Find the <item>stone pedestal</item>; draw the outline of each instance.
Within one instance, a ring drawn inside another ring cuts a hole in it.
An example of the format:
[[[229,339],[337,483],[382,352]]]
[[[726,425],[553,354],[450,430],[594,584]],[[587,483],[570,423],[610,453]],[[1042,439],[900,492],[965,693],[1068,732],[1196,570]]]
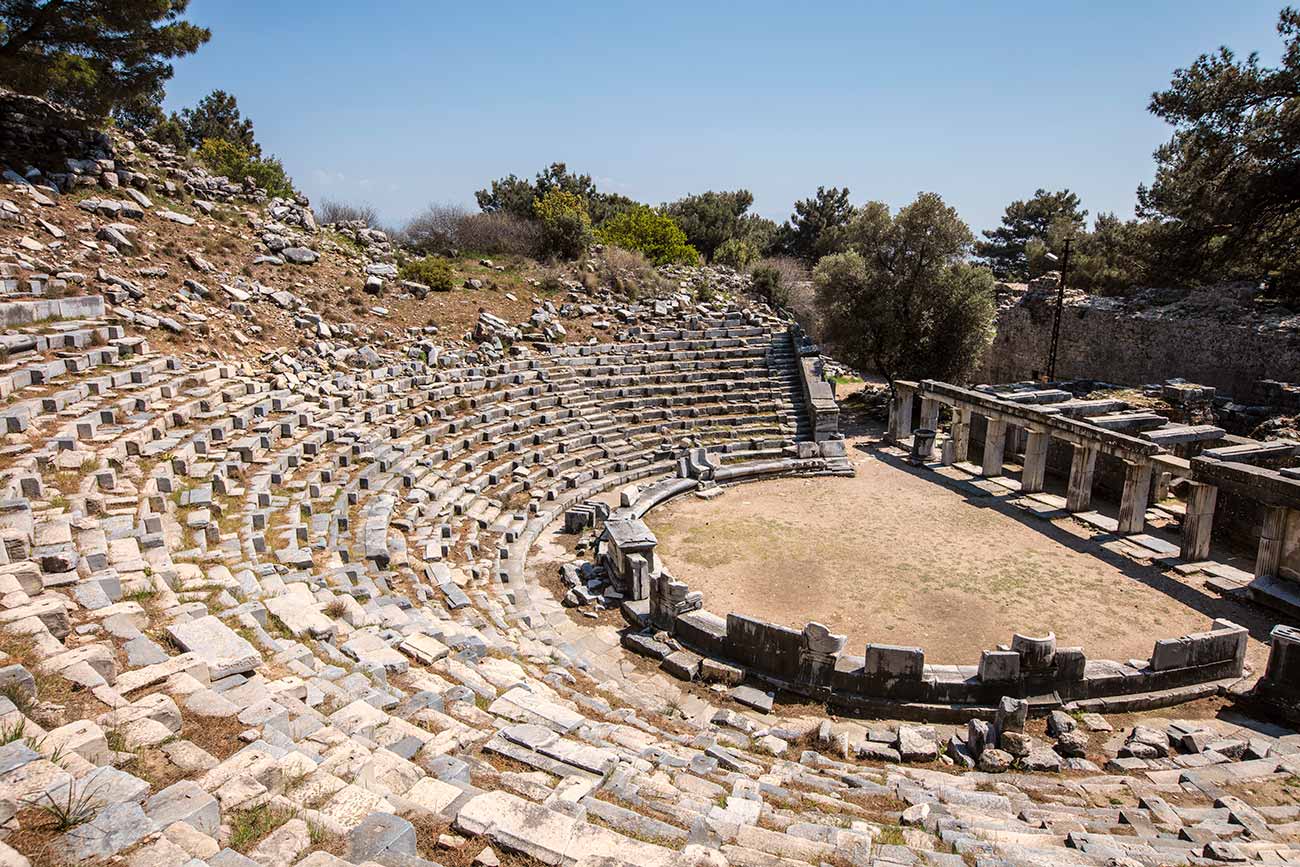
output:
[[[801,680],[811,685],[819,692],[829,691],[838,656],[843,649],[847,636],[831,633],[826,626],[817,622],[809,622],[802,631],[799,664]]]
[[[998,476],[1002,475],[1006,440],[1006,432],[1007,424],[1006,420],[989,418],[986,425],[983,456],[981,467],[981,475],[987,477]]]
[[[1126,461],[1126,472],[1118,524],[1118,532],[1124,534],[1140,533],[1144,530],[1145,515],[1150,493],[1152,469],[1150,462],[1144,461]]]
[[[1285,625],[1276,625],[1270,634],[1270,648],[1266,671],[1260,685],[1271,692],[1293,695],[1300,694],[1300,629]]]
[[[1096,446],[1075,444],[1073,448],[1073,453],[1067,493],[1067,511],[1078,512],[1089,510],[1093,485],[1093,477],[1098,451]]]
[[[1026,494],[1041,492],[1044,488],[1047,457],[1051,438],[1047,431],[1029,429],[1027,435],[1021,479],[1021,492]]]
[[[923,428],[913,430],[913,441],[909,461],[913,466],[919,466],[933,459],[934,444],[937,432],[932,428]]]
[[[703,608],[703,595],[698,591],[690,591],[686,583],[676,580],[669,574],[663,573],[651,578],[649,599],[650,603],[650,618],[655,628],[673,633],[676,618],[680,615]]]
[[[1028,636],[1017,633],[1013,635],[1011,649],[1021,656],[1020,671],[1043,671],[1051,668],[1055,660],[1056,650],[1056,637],[1053,632],[1043,637]]]
[[[1189,561],[1197,561],[1206,559],[1210,553],[1213,520],[1218,488],[1214,485],[1188,481],[1189,489],[1182,529],[1181,557]]]

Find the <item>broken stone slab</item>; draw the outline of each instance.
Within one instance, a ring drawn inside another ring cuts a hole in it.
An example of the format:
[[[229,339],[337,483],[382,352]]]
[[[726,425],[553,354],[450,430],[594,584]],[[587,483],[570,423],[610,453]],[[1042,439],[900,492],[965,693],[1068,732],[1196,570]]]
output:
[[[493,702],[488,708],[488,712],[521,722],[530,722],[545,726],[565,735],[572,731],[585,721],[584,717],[576,712],[535,695],[523,687],[517,687],[508,691]]]
[[[155,211],[155,214],[161,218],[181,225],[190,226],[195,225],[196,221],[193,217],[173,211],[163,209]]]
[[[661,663],[661,668],[670,675],[686,681],[692,681],[697,677],[702,663],[702,657],[688,650],[677,650],[664,657]]]
[[[446,645],[429,635],[425,634],[416,634],[406,638],[398,646],[398,650],[425,665],[429,665],[442,659],[450,653],[450,649]]]
[[[246,640],[215,616],[209,615],[197,619],[169,625],[166,630],[173,640],[185,651],[194,653],[207,664],[210,678],[217,679],[254,670],[263,663],[262,655]]]
[[[293,818],[273,831],[256,845],[250,854],[255,862],[266,867],[292,864],[311,844],[311,835],[309,827],[303,819]]]
[[[111,804],[88,822],[70,830],[55,845],[63,850],[75,861],[90,861],[110,858],[158,829],[137,802]]]
[[[208,666],[196,653],[185,653],[171,658],[165,662],[124,672],[119,675],[114,686],[118,692],[124,695],[134,691],[158,684],[177,674],[186,673],[205,684],[209,683]]]
[[[221,826],[221,804],[193,780],[182,780],[163,789],[144,803],[144,812],[162,829],[176,822],[183,822],[210,837],[216,836]]]
[[[933,728],[908,726],[899,726],[898,735],[898,752],[903,761],[914,762],[932,762],[938,758],[939,750],[936,734]]]
[[[406,657],[392,647],[375,633],[367,631],[354,632],[351,638],[340,646],[341,651],[361,663],[381,667],[391,674],[400,674],[408,671],[409,663]]]
[[[348,834],[347,860],[355,864],[371,860],[386,860],[395,855],[416,856],[416,834],[414,826],[408,821],[392,814],[374,813],[367,817]]]
[[[764,713],[771,713],[773,706],[774,698],[773,694],[748,685],[741,685],[732,688],[729,692],[730,696],[739,703]]]
[[[475,796],[460,810],[455,825],[458,831],[473,836],[486,835],[502,846],[519,851],[549,865],[569,865],[589,859],[616,857],[623,862],[646,867],[667,867],[678,853],[665,847],[628,838],[602,827],[583,822],[569,815],[548,809],[503,791],[494,791]]]
[[[268,612],[278,618],[297,639],[306,636],[320,639],[331,640],[338,628],[334,621],[324,614],[309,600],[305,601],[297,593],[265,599],[264,604]]]
[[[745,677],[745,671],[741,668],[707,657],[701,662],[700,677],[704,682],[719,683],[734,686],[741,684]]]
[[[462,789],[434,777],[423,777],[402,796],[403,800],[411,803],[421,810],[441,816],[447,816],[447,811],[459,797],[465,794]]]

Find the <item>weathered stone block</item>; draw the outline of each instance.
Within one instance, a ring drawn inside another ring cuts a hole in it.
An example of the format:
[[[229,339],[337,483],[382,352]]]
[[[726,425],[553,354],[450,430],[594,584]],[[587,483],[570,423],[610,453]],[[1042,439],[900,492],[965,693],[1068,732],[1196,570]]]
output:
[[[880,677],[892,679],[920,680],[924,672],[924,652],[922,648],[871,643],[866,645],[866,653],[863,673],[866,678]]]
[[[983,651],[979,666],[979,676],[982,681],[989,682],[1005,682],[1017,680],[1020,674],[1020,654],[1013,651]]]

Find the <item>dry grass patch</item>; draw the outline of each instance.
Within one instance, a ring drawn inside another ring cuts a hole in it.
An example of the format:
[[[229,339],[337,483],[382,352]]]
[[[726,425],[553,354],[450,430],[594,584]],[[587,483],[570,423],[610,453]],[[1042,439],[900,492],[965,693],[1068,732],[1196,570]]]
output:
[[[236,717],[201,717],[190,713],[186,718],[179,737],[188,740],[206,751],[220,761],[224,761],[244,746],[238,735],[248,728],[240,723]]]
[[[903,811],[907,809],[909,805],[904,801],[894,796],[882,795],[856,795],[851,792],[844,795],[845,801],[858,807],[863,811],[867,820],[883,825],[895,824]]]
[[[31,867],[72,867],[71,863],[60,853],[57,842],[62,836],[55,823],[42,811],[38,809],[27,808],[19,811],[16,816],[16,823],[19,829],[10,834],[5,840],[8,845],[28,858]]]
[[[501,867],[545,867],[544,862],[525,854],[504,848],[486,837],[464,837],[454,830],[451,824],[422,811],[409,811],[399,815],[412,824],[416,833],[416,846],[419,857],[435,862],[443,867],[471,867],[479,853],[490,846],[500,860]],[[437,840],[444,835],[464,840],[459,846],[452,848],[440,846]]]
[[[294,817],[296,813],[292,810],[266,805],[246,810],[234,811],[222,818],[230,824],[231,832],[229,844],[231,848],[242,854],[247,853],[260,841]]]

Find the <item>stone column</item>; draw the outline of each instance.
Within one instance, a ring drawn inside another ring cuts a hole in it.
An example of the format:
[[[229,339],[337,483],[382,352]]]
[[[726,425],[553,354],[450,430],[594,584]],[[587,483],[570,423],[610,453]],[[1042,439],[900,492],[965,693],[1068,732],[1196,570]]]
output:
[[[1125,534],[1141,533],[1144,529],[1145,515],[1151,486],[1152,466],[1146,459],[1136,461],[1126,461],[1126,471],[1119,516],[1118,532]]]
[[[1044,488],[1046,464],[1051,437],[1047,430],[1028,429],[1021,478],[1021,492],[1026,494],[1041,492]]]
[[[1006,434],[1007,422],[1002,419],[996,419],[989,417],[987,421],[985,434],[984,449],[981,467],[981,475],[986,477],[1002,475],[1006,440]]]
[[[1006,441],[1013,457],[1023,452],[1023,441],[1026,431],[1025,427],[1009,421],[1007,425],[1006,436]]]
[[[1217,495],[1216,485],[1188,481],[1189,489],[1182,529],[1181,557],[1189,561],[1205,560],[1210,555],[1213,519]]]
[[[1097,446],[1090,444],[1080,445],[1076,443],[1073,447],[1073,452],[1067,494],[1067,510],[1071,512],[1087,511],[1090,505],[1093,483],[1093,477],[1098,451]]]
[[[949,465],[959,462],[964,462],[968,459],[971,410],[956,406],[953,409],[953,417],[950,430],[949,439],[945,444],[943,452],[944,463]]]
[[[912,389],[895,385],[896,393],[895,399],[891,403],[891,437],[895,443],[911,435],[914,393]]]
[[[1165,471],[1156,471],[1153,498],[1156,503],[1161,502],[1169,496],[1169,489],[1173,479],[1172,473]]]
[[[921,401],[920,416],[920,427],[937,431],[938,429],[941,403],[933,398],[923,397]]]
[[[1262,527],[1255,570],[1256,577],[1267,577],[1276,576],[1280,563],[1286,527],[1288,509],[1283,506],[1268,506],[1266,510]]]

